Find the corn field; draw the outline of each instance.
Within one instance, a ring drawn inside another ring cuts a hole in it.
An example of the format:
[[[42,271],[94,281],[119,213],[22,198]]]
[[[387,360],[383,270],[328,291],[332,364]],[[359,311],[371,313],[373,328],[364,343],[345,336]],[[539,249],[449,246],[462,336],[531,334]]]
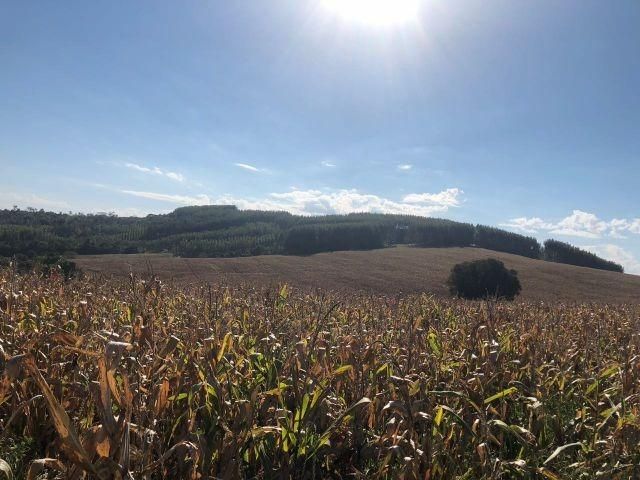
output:
[[[0,478],[192,479],[281,478],[524,479],[640,479],[640,308],[631,306],[475,302],[435,299],[429,296],[383,297],[300,290],[286,286],[270,289],[200,285],[172,285],[153,278],[109,279],[91,276],[71,280],[34,274],[20,275],[8,269],[0,272]]]

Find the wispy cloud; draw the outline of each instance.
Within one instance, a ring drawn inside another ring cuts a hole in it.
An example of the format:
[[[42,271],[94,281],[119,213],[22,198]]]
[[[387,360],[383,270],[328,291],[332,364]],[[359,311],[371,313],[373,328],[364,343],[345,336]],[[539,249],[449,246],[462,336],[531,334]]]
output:
[[[413,167],[413,165],[411,164],[399,164],[397,168],[402,171],[408,171],[412,169]]]
[[[295,190],[283,193],[272,193],[263,198],[254,199],[238,198],[231,195],[223,196],[215,202],[234,204],[243,209],[255,209],[282,210],[301,215],[343,214],[357,212],[408,214],[426,216],[445,212],[451,208],[460,205],[460,197],[463,193],[461,189],[453,188],[437,193],[424,193],[407,195],[401,201],[397,201],[371,194],[362,193],[353,189],[344,189],[327,191],[315,190]]]
[[[204,194],[192,196],[183,195],[141,191],[125,190],[120,190],[121,193],[147,199],[182,205],[208,205],[212,203],[211,198]]]
[[[177,182],[185,182],[185,177],[180,173],[169,171],[164,170],[157,167],[152,168],[129,162],[124,164],[125,167],[136,171],[152,175],[163,176]]]
[[[640,218],[630,219],[614,219],[607,221],[598,218],[595,214],[573,209],[572,214],[556,222],[546,221],[538,217],[521,217],[515,218],[499,225],[531,234],[543,232],[557,235],[596,239],[604,237],[619,238],[624,238],[625,234],[640,234]]]
[[[258,173],[262,171],[262,170],[256,167],[249,164],[243,163],[234,163],[234,167],[235,166],[240,168],[254,173]]]
[[[49,210],[65,210],[70,207],[69,203],[65,201],[45,197],[31,193],[22,193],[5,191],[0,193],[0,208],[11,208],[15,206],[22,208],[32,207],[33,208]]]
[[[322,162],[321,160],[321,165],[328,168],[333,168],[337,165],[329,161],[325,160],[323,160]]]

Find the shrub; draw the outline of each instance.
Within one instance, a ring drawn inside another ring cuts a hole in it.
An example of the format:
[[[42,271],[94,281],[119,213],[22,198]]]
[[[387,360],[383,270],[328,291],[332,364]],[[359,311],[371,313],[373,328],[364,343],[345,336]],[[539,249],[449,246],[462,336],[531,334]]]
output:
[[[491,297],[513,300],[521,291],[521,287],[516,271],[507,269],[501,261],[489,258],[489,259],[480,260],[458,264],[453,267],[448,282],[451,294],[457,296],[468,299],[475,299]]]
[[[64,278],[68,280],[78,274],[79,272],[75,263],[63,257],[58,257],[54,255],[48,255],[50,256],[40,257],[36,259],[34,267],[41,273],[46,276],[49,276],[54,273],[60,274]]]

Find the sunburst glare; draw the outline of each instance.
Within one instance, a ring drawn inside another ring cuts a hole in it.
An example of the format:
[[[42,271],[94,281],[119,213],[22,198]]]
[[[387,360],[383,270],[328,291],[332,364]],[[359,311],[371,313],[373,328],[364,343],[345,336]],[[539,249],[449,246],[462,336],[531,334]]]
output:
[[[416,20],[419,14],[420,0],[323,0],[323,4],[329,10],[343,19],[374,26],[391,26],[403,24]]]

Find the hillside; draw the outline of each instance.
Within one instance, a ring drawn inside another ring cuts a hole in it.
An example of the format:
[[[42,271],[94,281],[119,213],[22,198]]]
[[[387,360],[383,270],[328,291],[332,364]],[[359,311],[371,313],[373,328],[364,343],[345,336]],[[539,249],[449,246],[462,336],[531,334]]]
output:
[[[521,299],[552,301],[591,301],[613,303],[637,303],[640,298],[640,276],[631,275],[536,260],[516,255],[475,248],[418,248],[399,246],[399,247],[366,251],[351,251],[315,254],[310,256],[287,256],[275,255],[235,258],[188,259],[156,254],[78,256],[75,260],[79,267],[88,272],[97,272],[109,275],[125,275],[132,271],[140,273],[153,272],[162,278],[183,281],[200,281],[259,284],[264,285],[286,282],[300,286],[347,290],[359,290],[388,294],[416,292],[428,292],[443,296],[448,294],[445,283],[450,270],[454,264],[464,261],[492,257],[503,261],[507,267],[518,270],[523,289]]]
[[[9,258],[18,255],[23,259],[77,254],[84,255],[150,253],[169,253],[181,257],[197,258],[240,257],[273,254],[307,255],[324,252],[372,250],[398,245],[417,245],[423,247],[476,247],[561,263],[621,272],[622,266],[566,243],[547,238],[543,246],[536,239],[489,226],[428,217],[371,213],[354,213],[343,215],[302,216],[278,211],[241,210],[232,205],[212,205],[179,208],[170,213],[139,218],[102,214],[90,215],[57,213],[32,210],[0,210],[0,263],[8,263]]]

